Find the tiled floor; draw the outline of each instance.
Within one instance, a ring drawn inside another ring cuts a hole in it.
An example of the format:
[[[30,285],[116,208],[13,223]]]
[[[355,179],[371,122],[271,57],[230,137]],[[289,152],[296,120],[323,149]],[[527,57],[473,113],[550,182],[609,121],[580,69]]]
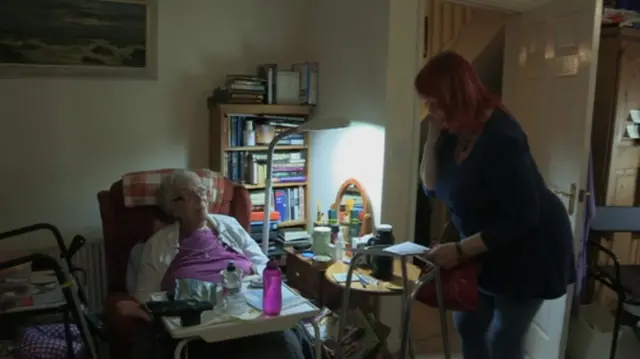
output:
[[[415,303],[413,310],[412,326],[417,359],[444,359],[443,350],[443,345],[440,333],[439,314],[437,309],[430,308],[419,303]],[[459,347],[458,338],[451,320],[448,321],[448,330],[450,341],[450,346],[452,353],[452,359],[462,359],[459,352]]]

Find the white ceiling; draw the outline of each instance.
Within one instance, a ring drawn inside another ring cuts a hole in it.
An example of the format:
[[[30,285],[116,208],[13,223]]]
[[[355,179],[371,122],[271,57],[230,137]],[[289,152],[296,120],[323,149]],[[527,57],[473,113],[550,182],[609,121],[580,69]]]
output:
[[[449,2],[474,7],[499,11],[512,12],[523,12],[549,2],[551,0],[445,0]]]

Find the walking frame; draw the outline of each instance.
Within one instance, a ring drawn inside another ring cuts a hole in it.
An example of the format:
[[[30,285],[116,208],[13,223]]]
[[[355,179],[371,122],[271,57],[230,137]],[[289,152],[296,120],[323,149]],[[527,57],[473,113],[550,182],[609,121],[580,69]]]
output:
[[[98,359],[98,354],[93,335],[91,325],[88,310],[86,306],[86,297],[82,287],[71,273],[82,269],[77,268],[72,265],[71,258],[84,244],[85,238],[76,235],[68,249],[58,228],[48,223],[40,223],[0,233],[1,240],[43,230],[51,232],[55,239],[60,251],[61,261],[45,254],[35,253],[19,257],[8,261],[0,262],[0,270],[9,268],[32,262],[38,261],[54,271],[55,276],[64,296],[66,303],[54,311],[62,311],[67,349],[67,356],[71,359],[75,358],[72,341],[71,323],[72,319],[78,327],[81,338],[86,347],[88,359]]]
[[[379,256],[399,258],[401,263],[403,291],[403,302],[401,308],[401,347],[398,359],[404,359],[408,357],[410,359],[415,359],[415,349],[412,341],[411,324],[411,315],[412,303],[422,286],[435,280],[438,306],[440,317],[441,334],[443,342],[444,359],[451,359],[451,355],[448,334],[446,311],[444,305],[443,293],[439,266],[428,261],[418,253],[411,253],[402,255],[383,250],[389,245],[375,245],[360,249],[353,249],[353,255],[350,262],[342,299],[342,309],[340,313],[339,329],[337,338],[343,338],[346,326],[346,318],[350,295],[353,272],[359,261],[363,256]],[[426,272],[414,283],[413,290],[410,290],[407,266],[407,259],[411,257],[415,257],[427,264],[432,265],[434,269]],[[340,344],[335,354],[337,354],[337,359],[343,359],[343,355]]]

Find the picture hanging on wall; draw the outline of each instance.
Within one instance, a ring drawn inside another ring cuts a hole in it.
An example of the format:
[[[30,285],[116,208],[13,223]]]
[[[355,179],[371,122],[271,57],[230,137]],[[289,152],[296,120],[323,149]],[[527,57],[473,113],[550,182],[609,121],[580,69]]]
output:
[[[150,79],[157,79],[157,0],[0,0],[0,77],[9,78],[33,76],[48,77],[62,76],[143,78]]]

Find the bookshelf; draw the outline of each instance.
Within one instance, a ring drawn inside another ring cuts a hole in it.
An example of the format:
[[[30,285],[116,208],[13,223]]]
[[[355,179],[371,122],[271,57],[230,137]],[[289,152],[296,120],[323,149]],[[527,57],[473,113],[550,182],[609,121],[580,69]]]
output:
[[[306,120],[314,107],[301,105],[233,104],[216,104],[209,99],[210,123],[210,166],[212,170],[221,172],[233,181],[244,185],[250,192],[253,206],[252,223],[261,223],[263,214],[260,210],[260,201],[264,200],[267,143],[260,143],[257,133],[255,145],[248,146],[241,140],[246,121],[252,121],[259,133],[258,126],[266,125],[273,129],[291,127]],[[291,143],[285,143],[276,147],[274,166],[274,186],[273,201],[276,212],[280,213],[280,220],[273,225],[272,229],[291,228],[307,228],[307,219],[310,215],[309,184],[310,186],[309,170],[310,160],[308,154],[311,144],[309,134],[303,133],[291,139]],[[294,172],[288,172],[291,168]]]

